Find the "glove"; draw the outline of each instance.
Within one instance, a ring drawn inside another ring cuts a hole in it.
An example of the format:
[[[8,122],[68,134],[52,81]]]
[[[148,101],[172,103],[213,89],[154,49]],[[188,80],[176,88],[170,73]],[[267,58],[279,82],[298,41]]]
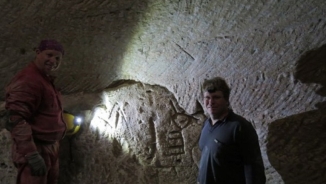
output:
[[[26,156],[28,163],[31,168],[32,176],[45,176],[47,171],[47,169],[44,160],[38,152],[36,152],[31,154],[30,154]]]

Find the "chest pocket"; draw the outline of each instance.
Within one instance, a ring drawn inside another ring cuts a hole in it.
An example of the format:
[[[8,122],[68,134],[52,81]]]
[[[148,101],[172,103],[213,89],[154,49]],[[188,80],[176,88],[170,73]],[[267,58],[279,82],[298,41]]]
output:
[[[228,155],[230,151],[230,147],[227,143],[223,142],[222,143],[219,139],[215,138],[214,139],[214,144],[213,142],[215,149],[213,154],[215,158],[219,160],[220,159],[225,159],[227,155]]]
[[[215,161],[221,164],[226,163],[236,163],[240,162],[240,153],[238,149],[238,147],[235,142],[229,141],[231,142],[223,142],[217,138],[214,139],[215,148],[214,153],[213,152]]]

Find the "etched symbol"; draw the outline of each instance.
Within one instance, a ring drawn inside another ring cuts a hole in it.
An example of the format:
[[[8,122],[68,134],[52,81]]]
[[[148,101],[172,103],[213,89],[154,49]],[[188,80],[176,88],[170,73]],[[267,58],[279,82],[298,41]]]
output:
[[[185,153],[184,148],[184,143],[182,135],[183,134],[179,131],[172,131],[168,133],[168,148],[165,154],[165,155],[169,156],[174,155],[184,154]]]

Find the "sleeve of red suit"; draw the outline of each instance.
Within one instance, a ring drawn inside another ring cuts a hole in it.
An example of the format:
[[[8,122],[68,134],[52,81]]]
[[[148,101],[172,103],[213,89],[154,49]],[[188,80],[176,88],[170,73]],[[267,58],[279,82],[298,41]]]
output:
[[[14,79],[6,88],[6,109],[14,113],[9,117],[11,121],[18,121],[11,131],[12,138],[16,145],[17,152],[21,154],[26,155],[38,151],[34,143],[32,134],[32,130],[30,125],[30,121],[35,113],[36,113],[41,101],[42,95],[42,86],[33,79],[29,77],[23,76]]]

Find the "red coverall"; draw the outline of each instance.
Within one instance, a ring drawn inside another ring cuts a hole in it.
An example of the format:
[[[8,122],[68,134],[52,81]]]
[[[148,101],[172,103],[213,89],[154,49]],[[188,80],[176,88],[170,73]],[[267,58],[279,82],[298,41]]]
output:
[[[32,62],[15,76],[6,88],[6,109],[17,114],[26,121],[21,121],[11,129],[11,134],[13,142],[12,151],[12,155],[13,161],[18,170],[17,184],[56,184],[59,176],[59,162],[58,158],[59,146],[59,142],[64,136],[66,130],[66,126],[62,116],[62,107],[60,94],[54,87],[52,78],[42,73],[33,62]],[[28,154],[37,151],[43,158],[47,168],[47,174],[44,176],[32,176],[30,168],[25,157]]]

